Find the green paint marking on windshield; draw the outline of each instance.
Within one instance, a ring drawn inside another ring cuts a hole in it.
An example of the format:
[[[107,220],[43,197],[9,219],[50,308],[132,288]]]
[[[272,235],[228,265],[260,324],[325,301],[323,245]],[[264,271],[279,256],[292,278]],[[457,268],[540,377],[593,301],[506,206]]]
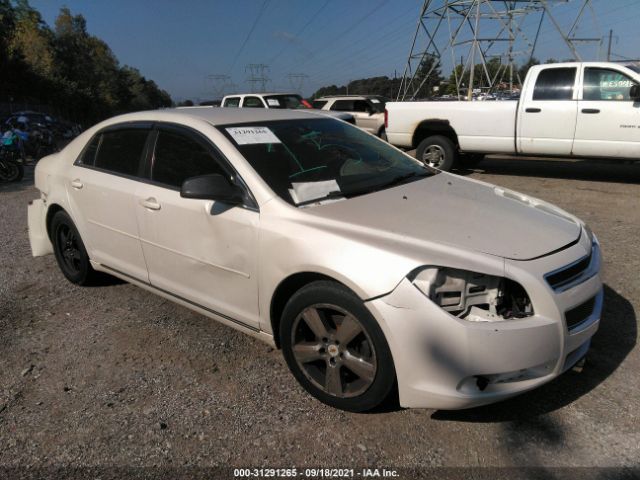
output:
[[[304,171],[304,168],[296,156],[291,151],[284,142],[282,144],[285,149],[294,160],[301,170]]]
[[[289,176],[289,180],[290,179],[298,175],[312,171],[321,169],[326,168],[328,168],[325,166],[317,166],[319,167],[315,167],[297,172]]]

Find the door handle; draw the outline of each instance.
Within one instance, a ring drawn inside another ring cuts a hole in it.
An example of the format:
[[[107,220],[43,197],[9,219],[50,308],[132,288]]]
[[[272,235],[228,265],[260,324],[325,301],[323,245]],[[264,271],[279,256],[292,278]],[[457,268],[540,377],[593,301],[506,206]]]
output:
[[[526,107],[525,112],[530,113],[537,113],[541,112],[541,108],[527,108]]]
[[[79,179],[75,179],[71,181],[71,186],[75,189],[81,189],[83,188],[83,184]]]
[[[156,199],[152,197],[148,198],[143,200],[140,200],[140,205],[148,209],[153,210],[160,210],[161,208],[160,202],[159,204]]]
[[[596,114],[600,113],[600,111],[599,109],[595,109],[585,108],[581,110],[582,113],[587,114]]]

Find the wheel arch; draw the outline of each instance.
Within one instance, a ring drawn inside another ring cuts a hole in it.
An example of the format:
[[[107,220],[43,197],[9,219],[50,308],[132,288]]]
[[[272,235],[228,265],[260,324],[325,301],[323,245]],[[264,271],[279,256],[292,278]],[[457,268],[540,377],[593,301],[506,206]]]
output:
[[[413,134],[412,143],[413,148],[417,148],[421,141],[433,135],[441,135],[450,139],[458,149],[459,146],[458,137],[456,132],[451,126],[448,120],[442,119],[430,119],[422,121],[418,124]]]
[[[273,293],[270,304],[270,320],[274,341],[278,350],[281,346],[279,335],[279,330],[282,313],[288,300],[298,291],[307,285],[317,281],[330,281],[339,284],[353,292],[353,289],[331,276],[321,273],[308,271],[295,273],[290,275],[280,282]]]
[[[62,206],[56,203],[52,203],[47,210],[45,223],[46,227],[47,234],[50,241],[53,241],[52,236],[51,227],[51,223],[54,216],[57,212],[62,211],[69,214]]]

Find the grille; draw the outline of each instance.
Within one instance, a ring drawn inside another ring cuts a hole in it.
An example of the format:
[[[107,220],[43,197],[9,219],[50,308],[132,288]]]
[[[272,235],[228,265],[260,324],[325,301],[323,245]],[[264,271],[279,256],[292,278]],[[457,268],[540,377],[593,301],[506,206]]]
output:
[[[577,262],[566,267],[556,272],[546,275],[546,279],[549,284],[554,290],[562,287],[578,277],[588,269],[591,262],[592,254],[590,254]]]
[[[574,328],[580,324],[584,321],[593,313],[595,302],[595,297],[593,297],[581,304],[565,312],[565,317],[568,329],[570,330]]]

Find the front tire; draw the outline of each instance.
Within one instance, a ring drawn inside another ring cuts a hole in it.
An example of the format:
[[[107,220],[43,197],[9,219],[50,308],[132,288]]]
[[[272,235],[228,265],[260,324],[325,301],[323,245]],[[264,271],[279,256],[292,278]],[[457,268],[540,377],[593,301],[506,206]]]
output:
[[[59,211],[52,218],[50,231],[55,256],[58,264],[65,277],[72,283],[80,285],[85,285],[89,284],[96,279],[97,273],[91,266],[89,258],[79,233],[73,222],[67,213],[63,211]]]
[[[342,285],[328,281],[318,281],[304,287],[293,295],[285,307],[280,326],[280,339],[285,359],[295,378],[313,396],[326,404],[339,409],[356,412],[370,410],[384,402],[389,396],[395,384],[395,371],[391,354],[384,335],[375,319],[357,296]]]
[[[458,152],[455,144],[447,137],[439,135],[433,135],[421,141],[416,150],[416,158],[428,166],[445,171],[450,171],[455,168],[458,160]]]

